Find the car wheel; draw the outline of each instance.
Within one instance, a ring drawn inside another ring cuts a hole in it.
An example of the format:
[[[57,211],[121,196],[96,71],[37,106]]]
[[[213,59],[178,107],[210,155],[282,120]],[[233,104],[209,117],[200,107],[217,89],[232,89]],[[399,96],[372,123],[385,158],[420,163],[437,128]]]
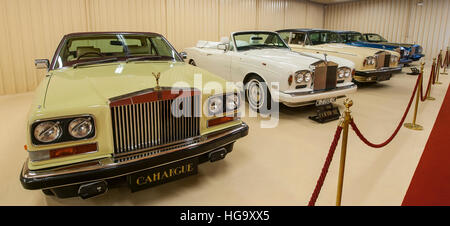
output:
[[[54,196],[54,193],[49,189],[43,189],[42,191],[45,195],[50,196]]]
[[[249,104],[250,108],[260,113],[265,113],[271,110],[272,99],[266,83],[263,79],[258,76],[251,76],[245,86],[245,95],[246,99]]]
[[[196,66],[196,65],[195,61],[191,59],[189,62],[190,65],[195,66]]]

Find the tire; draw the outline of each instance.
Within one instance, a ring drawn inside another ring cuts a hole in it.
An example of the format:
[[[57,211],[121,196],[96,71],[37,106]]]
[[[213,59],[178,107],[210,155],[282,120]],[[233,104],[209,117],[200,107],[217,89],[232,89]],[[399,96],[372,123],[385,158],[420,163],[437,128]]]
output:
[[[54,193],[49,189],[43,189],[42,192],[47,196],[54,196]]]
[[[248,80],[245,84],[245,97],[248,103],[249,103],[249,107],[259,113],[266,113],[270,112],[272,104],[272,100],[270,92],[266,83],[262,78],[256,75],[251,75]]]
[[[193,66],[197,66],[194,60],[190,59],[192,60],[189,60],[189,64]]]

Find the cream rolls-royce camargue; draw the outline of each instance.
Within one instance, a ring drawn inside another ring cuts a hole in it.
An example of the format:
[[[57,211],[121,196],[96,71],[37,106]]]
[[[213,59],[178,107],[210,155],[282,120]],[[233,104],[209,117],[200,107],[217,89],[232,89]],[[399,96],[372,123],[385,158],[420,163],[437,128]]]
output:
[[[346,59],[320,54],[293,52],[277,33],[268,31],[243,31],[231,33],[230,38],[224,36],[219,42],[203,41],[198,41],[196,47],[186,48],[186,61],[191,64],[203,68],[228,80],[241,85],[240,89],[244,91],[250,107],[255,110],[270,109],[272,101],[277,101],[291,107],[313,104],[332,102],[337,98],[356,91],[356,85],[351,81],[354,73],[354,63]],[[277,96],[279,100],[273,100],[272,96]]]
[[[112,185],[127,183],[133,192],[195,174],[199,163],[221,160],[232,151],[234,141],[248,134],[248,127],[239,117],[240,95],[221,78],[198,67],[194,67],[184,62],[182,55],[177,52],[163,36],[155,33],[125,32],[94,32],[92,33],[74,33],[65,35],[59,45],[51,62],[45,59],[35,61],[36,67],[48,69],[47,75],[38,87],[28,117],[27,143],[25,148],[29,156],[24,165],[20,177],[23,187],[27,189],[41,189],[46,194],[62,198],[78,196],[87,198],[102,194]],[[220,92],[210,93],[203,90],[203,84],[213,82],[223,87]],[[199,82],[194,80],[197,73],[202,75]]]
[[[344,44],[342,39],[338,33],[333,31],[317,29],[285,29],[277,31],[280,35],[289,45],[293,51],[326,54],[350,60],[355,63],[356,73],[354,77],[354,80],[361,83],[364,82],[377,82],[389,80],[393,73],[401,72],[402,68],[399,64],[400,56],[399,52],[363,47],[352,46]]]

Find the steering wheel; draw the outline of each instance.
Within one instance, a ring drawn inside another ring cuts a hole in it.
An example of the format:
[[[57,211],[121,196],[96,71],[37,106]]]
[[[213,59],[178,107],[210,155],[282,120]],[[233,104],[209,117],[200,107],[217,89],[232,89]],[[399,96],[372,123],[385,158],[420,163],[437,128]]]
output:
[[[83,57],[90,54],[95,54],[101,57],[104,56],[102,53],[96,52],[87,52],[77,57],[77,61],[78,60]]]

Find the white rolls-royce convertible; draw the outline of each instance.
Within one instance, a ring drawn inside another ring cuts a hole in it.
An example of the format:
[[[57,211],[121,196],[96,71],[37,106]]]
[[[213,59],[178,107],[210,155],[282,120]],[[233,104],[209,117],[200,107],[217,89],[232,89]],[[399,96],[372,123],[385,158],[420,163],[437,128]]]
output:
[[[293,52],[277,33],[268,31],[243,31],[231,33],[230,38],[224,37],[218,42],[204,41],[199,41],[195,47],[185,49],[184,57],[189,64],[200,67],[220,76],[229,81],[237,82],[244,91],[250,107],[255,110],[270,109],[274,100],[291,107],[313,104],[330,103],[341,97],[356,91],[356,85],[351,81],[354,74],[354,63],[346,59],[318,54]]]

